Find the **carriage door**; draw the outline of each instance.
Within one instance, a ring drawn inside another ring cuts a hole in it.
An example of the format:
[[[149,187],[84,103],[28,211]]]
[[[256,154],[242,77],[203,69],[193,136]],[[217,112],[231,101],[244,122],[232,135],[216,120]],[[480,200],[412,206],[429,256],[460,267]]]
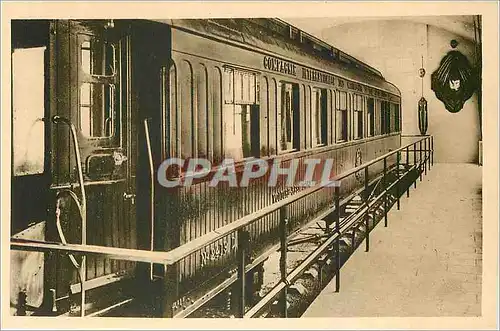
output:
[[[58,195],[56,214],[60,213],[62,234],[67,242],[128,248],[136,248],[135,147],[133,120],[129,102],[128,48],[129,40],[126,29],[117,22],[101,20],[87,21],[62,21],[57,23],[55,34],[57,51],[54,58],[57,68],[57,106],[52,121],[53,146],[52,155],[54,173],[52,187]],[[86,289],[106,283],[105,279],[121,280],[132,274],[135,266],[132,262],[125,262],[89,256],[86,260]],[[66,280],[73,289],[79,290],[78,278],[74,272],[71,279]],[[82,228],[82,217],[78,214],[86,208],[86,226]],[[61,262],[62,269],[73,267]],[[74,198],[75,193],[80,200],[80,206]],[[83,178],[84,190],[79,186]],[[72,125],[75,129],[75,135],[71,130]]]

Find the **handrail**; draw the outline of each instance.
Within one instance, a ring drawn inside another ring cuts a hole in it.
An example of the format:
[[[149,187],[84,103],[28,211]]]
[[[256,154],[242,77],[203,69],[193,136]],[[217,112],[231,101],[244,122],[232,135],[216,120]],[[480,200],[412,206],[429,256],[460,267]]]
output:
[[[80,151],[76,130],[75,126],[69,119],[56,115],[52,117],[52,121],[56,124],[60,123],[64,123],[69,126],[71,133],[73,142],[77,168],[78,174],[79,184],[81,192],[81,202],[82,214],[84,215],[84,219],[82,221],[82,233],[85,231],[86,234],[86,195],[84,181],[83,176],[83,172],[81,160]],[[86,236],[82,236],[82,244],[86,244]]]
[[[167,265],[173,265],[185,257],[210,244],[225,237],[226,236],[283,207],[317,191],[325,187],[322,185],[318,185],[307,189],[270,205],[251,214],[245,216],[235,221],[169,251],[156,251],[152,252],[144,250],[129,249],[112,247],[84,245],[68,245],[65,247],[57,243],[53,243],[47,244],[45,248],[39,247],[42,242],[13,240],[11,238],[11,248],[26,250],[48,251],[51,249],[62,251],[79,253],[84,254],[105,254],[109,258],[140,262],[157,263]],[[371,165],[406,149],[406,148],[419,142],[418,140],[388,153],[339,175],[333,178],[339,180],[347,177]],[[426,137],[419,140],[428,139]]]
[[[150,136],[149,131],[149,125],[148,120],[146,117],[144,120],[144,126],[148,157],[150,176],[150,236],[150,251],[154,251],[154,221],[155,217],[154,210],[155,188],[154,175],[154,168],[152,152]],[[153,266],[151,263],[150,268],[150,279],[153,280]]]
[[[398,183],[396,181],[383,190],[375,199],[365,205],[362,205],[350,220],[342,225],[340,231],[332,233],[330,237],[311,253],[286,277],[286,281],[279,281],[265,296],[261,298],[257,304],[252,307],[249,311],[244,314],[244,318],[252,317],[256,315],[268,305],[269,305],[273,298],[277,296],[283,288],[287,286],[287,283],[292,283],[300,276],[304,269],[305,269],[334,242],[353,224],[359,219],[364,216],[364,213],[371,208],[389,192]],[[402,177],[406,176],[411,171],[407,171]]]
[[[80,245],[48,242],[11,238],[11,249],[45,252],[57,252],[70,255],[77,254],[83,254],[83,266],[87,255],[103,255],[107,258],[154,264],[173,265],[185,257],[237,231],[238,241],[238,273],[216,288],[219,292],[233,282],[238,281],[237,291],[239,295],[237,302],[239,317],[250,317],[254,316],[271,303],[277,295],[281,293],[281,315],[287,317],[287,289],[331,244],[335,243],[336,257],[336,291],[340,291],[340,272],[341,268],[339,238],[350,228],[364,216],[366,221],[368,212],[376,204],[383,199],[385,223],[387,227],[387,214],[390,208],[387,204],[387,196],[394,187],[398,188],[399,182],[417,168],[420,173],[420,181],[422,181],[422,172],[427,173],[427,162],[431,167],[433,154],[433,136],[424,136],[410,143],[330,179],[337,181],[363,170],[368,177],[368,167],[383,160],[384,166],[383,176],[387,174],[387,159],[397,153],[397,180],[390,184],[384,180],[384,189],[372,201],[367,201],[358,208],[355,213],[340,221],[340,200],[347,198],[340,195],[339,186],[335,184],[334,207],[329,209],[335,213],[335,230],[329,232],[328,238],[288,274],[286,270],[286,255],[288,243],[286,226],[288,213],[285,206],[325,187],[323,183],[305,190],[255,212],[170,251],[164,252],[86,245]],[[246,251],[249,247],[249,233],[243,229],[264,216],[279,211],[280,224],[281,280],[256,304],[246,313],[246,286],[245,282],[248,266],[246,259]],[[399,176],[399,161],[401,152],[406,152],[408,164],[408,155],[412,145],[413,165],[406,169],[402,176]],[[148,121],[144,120],[147,144],[150,148]],[[84,317],[84,287],[82,282],[82,296],[81,313]],[[368,248],[368,223],[367,223],[366,243]],[[80,269],[84,276],[85,268]],[[399,196],[397,192],[397,197],[399,210]],[[152,163],[152,153],[150,159],[150,167]],[[365,189],[369,183],[365,180]],[[419,148],[417,153],[417,143]]]
[[[56,206],[55,211],[56,227],[58,234],[62,244],[67,245],[68,243],[65,235],[61,225],[60,216],[61,211],[60,206],[60,199],[63,194],[68,194],[73,200],[77,206],[80,216],[81,220],[83,219],[82,210],[80,202],[78,198],[75,193],[71,190],[67,189],[64,189],[57,192],[56,197]],[[80,267],[80,265],[72,254],[70,254],[69,257],[74,267],[78,270]]]
[[[70,194],[77,204],[81,218],[81,237],[82,245],[86,245],[86,236],[87,232],[86,229],[87,225],[86,216],[86,196],[81,159],[80,150],[75,125],[68,119],[58,115],[54,115],[51,120],[56,124],[63,123],[69,126],[73,143],[77,168],[81,197],[81,203],[79,204],[73,191],[69,190]],[[84,304],[85,306],[85,298],[84,283],[86,279],[86,257],[83,255],[78,271],[82,288],[81,295],[81,316],[83,317],[85,313]],[[64,243],[65,239],[58,222],[58,228],[61,239]],[[76,261],[70,254],[70,259],[76,268]]]
[[[267,215],[280,209],[285,206],[301,199],[325,187],[322,184],[306,189],[298,193],[270,205],[251,214],[245,216],[229,224],[193,240],[183,245],[168,251],[171,256],[171,260],[175,261],[174,263],[204,247],[242,228]],[[337,176],[333,177],[333,181],[338,181],[351,175],[392,155],[397,153],[418,142],[428,138],[423,138],[383,155],[357,167],[351,169]]]

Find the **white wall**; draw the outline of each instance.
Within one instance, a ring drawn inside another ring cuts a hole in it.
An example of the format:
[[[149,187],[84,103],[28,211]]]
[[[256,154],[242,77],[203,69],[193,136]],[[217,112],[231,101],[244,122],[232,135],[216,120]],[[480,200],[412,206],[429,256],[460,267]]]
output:
[[[436,162],[465,163],[476,163],[478,159],[478,144],[480,132],[476,93],[465,104],[461,111],[453,114],[447,111],[441,101],[437,99],[430,87],[431,73],[437,69],[441,60],[451,48],[450,41],[455,38],[459,43],[457,49],[467,56],[470,62],[474,63],[472,42],[459,36],[440,28],[417,22],[399,20],[371,21],[348,23],[326,29],[316,33],[320,38],[380,70],[387,80],[391,81],[401,90],[403,106],[403,134],[419,134],[417,111],[417,105],[421,95],[421,80],[418,74],[422,59],[426,73],[423,84],[423,94],[428,102],[429,122],[427,133],[434,136]]]

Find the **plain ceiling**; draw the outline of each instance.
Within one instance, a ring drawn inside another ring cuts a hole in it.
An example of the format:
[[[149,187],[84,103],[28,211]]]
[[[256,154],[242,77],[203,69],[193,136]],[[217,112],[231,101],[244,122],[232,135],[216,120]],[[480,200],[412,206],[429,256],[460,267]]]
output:
[[[284,20],[304,31],[313,35],[327,42],[328,42],[328,34],[337,27],[341,25],[361,23],[367,21],[376,21],[401,20],[430,25],[448,31],[468,40],[474,41],[474,16],[470,15],[465,16],[413,16],[365,17],[345,17],[311,18],[285,18]]]

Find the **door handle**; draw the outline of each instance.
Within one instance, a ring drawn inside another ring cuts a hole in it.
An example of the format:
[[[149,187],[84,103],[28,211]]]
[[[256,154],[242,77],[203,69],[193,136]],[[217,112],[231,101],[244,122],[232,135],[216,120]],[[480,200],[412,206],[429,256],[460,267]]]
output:
[[[113,159],[115,163],[115,166],[119,166],[124,162],[128,160],[127,156],[126,156],[120,152],[115,151],[113,154]]]
[[[126,200],[131,200],[131,204],[134,205],[135,203],[136,194],[124,192],[123,195],[123,199]]]

